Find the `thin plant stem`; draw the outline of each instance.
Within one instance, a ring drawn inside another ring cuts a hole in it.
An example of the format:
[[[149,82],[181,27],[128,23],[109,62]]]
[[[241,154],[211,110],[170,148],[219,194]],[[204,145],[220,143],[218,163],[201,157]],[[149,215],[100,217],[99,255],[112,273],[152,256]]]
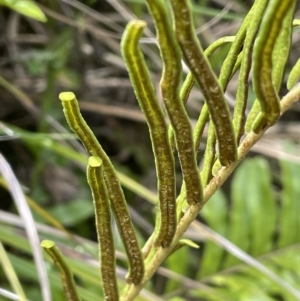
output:
[[[178,225],[176,234],[170,247],[165,249],[158,249],[147,266],[150,267],[145,270],[145,279],[137,286],[132,286],[132,285],[125,290],[125,294],[121,297],[121,301],[130,301],[134,299],[152,276],[168,255],[170,254],[189,226],[196,218],[206,202],[207,202],[216,191],[226,180],[237,166],[245,157],[252,147],[263,135],[266,129],[257,134],[253,132],[249,133],[238,148],[238,160],[228,166],[221,168],[205,189],[204,193],[205,197],[205,202],[200,204],[196,204],[188,208]],[[300,83],[295,88],[288,93],[281,101],[281,115],[295,103],[300,99]],[[297,299],[299,295],[295,295]]]
[[[64,291],[66,298],[67,301],[79,301],[81,300],[76,289],[75,283],[74,280],[73,275],[63,256],[53,241],[48,240],[44,240],[43,242],[42,240],[41,246],[45,251],[52,259],[54,263],[59,271]]]

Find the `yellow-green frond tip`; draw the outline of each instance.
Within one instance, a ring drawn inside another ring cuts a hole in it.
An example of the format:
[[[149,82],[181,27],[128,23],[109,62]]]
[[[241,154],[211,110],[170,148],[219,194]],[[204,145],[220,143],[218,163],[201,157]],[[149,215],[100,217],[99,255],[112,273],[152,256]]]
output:
[[[59,95],[59,99],[62,101],[71,101],[75,99],[76,97],[74,93],[72,92],[61,92]]]
[[[99,157],[95,156],[90,156],[92,157],[89,157],[88,163],[90,167],[100,167],[102,165],[102,161]]]
[[[41,247],[47,249],[49,249],[55,246],[55,243],[53,241],[49,240],[43,240],[41,243]]]

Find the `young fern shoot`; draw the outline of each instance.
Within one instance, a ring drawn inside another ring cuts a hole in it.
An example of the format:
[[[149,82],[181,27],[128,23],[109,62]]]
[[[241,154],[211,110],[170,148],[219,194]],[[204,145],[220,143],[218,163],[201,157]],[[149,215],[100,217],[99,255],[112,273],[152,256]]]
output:
[[[44,240],[41,242],[41,246],[45,251],[52,259],[54,263],[59,271],[62,283],[65,296],[67,301],[81,301],[81,299],[78,294],[74,280],[74,277],[72,272],[66,261],[60,251],[56,246],[54,242],[50,240]]]
[[[159,218],[157,219],[160,224],[156,226],[158,232],[155,239],[155,244],[158,246],[168,247],[172,241],[176,230],[176,212],[175,171],[174,159],[170,143],[168,137],[168,130],[164,115],[159,105],[144,58],[139,46],[139,39],[142,34],[145,22],[141,21],[132,21],[127,26],[124,33],[121,44],[122,54],[127,67],[134,90],[140,106],[146,118],[149,130],[155,161],[157,178],[159,210]]]
[[[139,247],[123,193],[115,169],[101,146],[81,115],[75,95],[69,91],[60,94],[66,118],[71,128],[81,140],[90,156],[87,172],[88,181],[92,191],[95,206],[96,222],[100,250],[101,270],[106,300],[133,301],[166,258],[184,244],[193,245],[181,238],[196,218],[205,204],[225,181],[267,129],[300,97],[300,84],[295,84],[299,78],[300,65],[299,60],[291,72],[287,87],[292,90],[280,101],[278,93],[290,47],[292,22],[296,0],[256,0],[235,37],[223,37],[207,48],[204,52],[196,36],[193,24],[190,0],[169,0],[169,4],[162,0],[146,0],[150,12],[154,20],[162,60],[163,70],[160,85],[162,97],[170,122],[169,129],[159,103],[143,55],[139,46],[139,40],[146,25],[144,21],[131,21],[127,26],[121,41],[121,50],[139,105],[147,120],[156,166],[159,211],[155,230],[143,247],[145,262]],[[113,214],[129,260],[129,270],[128,281],[120,297],[118,292],[115,268],[115,261],[113,239],[110,222],[110,207]],[[184,106],[194,83],[198,85],[205,99],[194,132]],[[230,41],[232,46],[222,66],[219,79],[215,75],[207,59],[217,48]],[[224,94],[231,77],[240,69],[233,123]],[[251,67],[253,67],[254,90],[258,99],[245,123],[245,109],[248,96],[248,84]],[[175,172],[173,149],[176,146],[183,176],[182,189],[176,201]],[[197,153],[205,127],[209,122],[209,127],[203,168],[200,174],[197,164]],[[181,59],[182,55],[191,71],[181,86],[182,72]],[[68,275],[68,289],[74,296],[72,300],[79,300],[70,275]],[[172,6],[174,26],[173,30],[168,4]],[[245,138],[242,136],[249,126],[253,128]],[[214,149],[217,142],[218,152]],[[284,55],[280,56],[282,50]]]
[[[201,46],[196,36],[191,15],[191,6],[188,0],[171,0],[171,2],[174,18],[176,36],[186,62],[194,76],[204,96],[210,115],[211,119],[213,122],[218,143],[219,153],[219,160],[223,166],[227,166],[237,160],[237,145],[234,133],[228,106],[221,88],[215,75],[212,70],[208,61],[204,54]]]
[[[127,280],[137,285],[141,282],[144,274],[144,264],[140,248],[136,237],[134,228],[127,207],[125,197],[115,170],[110,160],[104,151],[93,133],[84,120],[80,112],[78,103],[75,94],[71,92],[62,92],[59,96],[63,106],[65,116],[70,127],[77,135],[90,155],[98,157],[102,160],[104,178],[107,189],[110,202],[117,226],[123,243],[125,248],[129,263],[129,270]]]
[[[147,4],[150,12],[153,17],[156,29],[157,36],[160,47],[160,51],[163,63],[163,70],[160,84],[162,96],[170,122],[174,132],[176,145],[183,176],[186,187],[186,198],[189,205],[193,205],[203,201],[203,190],[196,160],[196,154],[193,141],[191,124],[183,103],[180,98],[179,89],[181,82],[181,78],[182,72],[180,51],[171,25],[170,14],[167,10],[166,5],[162,0],[147,0]]]
[[[300,58],[299,58],[296,63],[293,67],[289,75],[287,83],[287,89],[290,90],[295,86],[300,77]]]
[[[297,0],[275,0],[269,2],[265,12],[259,32],[255,44],[253,54],[253,83],[255,91],[261,107],[261,112],[254,122],[252,128],[255,133],[258,133],[264,129],[274,124],[280,115],[280,102],[279,97],[273,82],[274,79],[272,75],[274,69],[274,65],[272,59],[272,55],[274,51],[276,42],[285,19],[289,11],[294,11]]]
[[[99,157],[91,156],[88,161],[87,174],[87,179],[92,192],[95,212],[96,228],[98,238],[100,266],[105,300],[110,301],[119,301],[119,296],[116,277],[115,255],[114,240],[111,225],[111,218],[108,195],[102,172],[102,161]]]
[[[237,140],[238,144],[244,132],[246,117],[245,111],[247,103],[248,97],[248,84],[250,71],[252,64],[252,57],[254,42],[262,19],[263,13],[267,4],[268,0],[263,0],[261,1],[255,1],[254,5],[248,15],[251,17],[249,22],[247,24],[248,29],[244,41],[239,78],[238,80],[239,82],[236,95],[236,101],[234,109],[233,122],[235,133]]]
[[[237,66],[236,62],[237,62],[240,54],[242,50],[247,31],[250,23],[253,16],[253,13],[254,7],[252,7],[245,18],[242,24],[237,33],[229,51],[222,65],[219,78],[219,82],[221,87],[223,91],[226,91],[229,82],[234,72],[235,66]]]

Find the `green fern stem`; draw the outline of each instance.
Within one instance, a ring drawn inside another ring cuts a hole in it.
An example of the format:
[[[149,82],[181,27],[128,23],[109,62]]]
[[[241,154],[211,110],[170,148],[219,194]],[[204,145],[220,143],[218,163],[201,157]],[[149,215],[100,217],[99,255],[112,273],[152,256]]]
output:
[[[274,87],[272,74],[274,66],[272,59],[276,41],[279,35],[285,19],[290,10],[295,6],[296,0],[288,0],[284,1],[278,0],[269,1],[254,48],[253,53],[253,83],[255,91],[261,107],[261,111],[259,115],[255,120],[252,128],[254,132],[258,133],[266,127],[273,125],[280,115],[280,106],[279,97],[275,87]]]
[[[119,296],[116,277],[115,262],[115,251],[114,242],[111,225],[111,217],[109,205],[109,199],[107,189],[104,180],[102,170],[102,161],[99,157],[91,156],[89,158],[87,170],[87,179],[92,192],[95,212],[96,228],[98,238],[100,267],[105,300],[114,301],[119,301]]]
[[[244,133],[245,119],[246,119],[245,112],[248,96],[248,85],[249,75],[252,63],[252,56],[254,43],[262,18],[266,6],[269,0],[264,0],[262,1],[255,1],[250,13],[251,19],[249,23],[245,40],[244,39],[243,53],[240,72],[238,82],[238,87],[236,95],[236,104],[234,109],[233,122],[235,132],[238,144],[241,137]]]
[[[208,133],[207,144],[206,143],[205,155],[203,164],[203,168],[200,174],[201,176],[202,182],[205,188],[209,181],[210,181],[212,168],[215,161],[216,152],[215,151],[216,142],[215,131],[214,126],[212,122],[210,122]]]
[[[228,84],[232,76],[234,67],[236,64],[236,62],[241,51],[242,50],[244,41],[246,36],[247,30],[251,20],[253,12],[253,5],[252,7],[245,18],[242,24],[237,33],[230,49],[223,64],[222,65],[219,78],[219,82],[222,89],[225,92]]]
[[[193,134],[193,138],[195,150],[196,151],[198,150],[203,132],[208,116],[208,111],[202,109],[195,128]],[[186,77],[180,91],[180,98],[183,103],[186,104],[190,93],[195,83],[193,72],[189,72]],[[204,51],[204,55],[209,59],[209,58],[216,50],[222,46],[227,43],[231,43],[235,40],[235,36],[226,36],[220,38],[214,42]],[[174,140],[174,133],[171,125],[169,128],[169,139],[171,142],[173,148]],[[203,124],[203,117],[206,120]]]
[[[80,112],[78,103],[75,94],[71,92],[62,92],[59,96],[63,106],[66,119],[70,127],[77,135],[90,155],[101,158],[103,165],[103,171],[105,183],[107,188],[110,202],[112,209],[120,235],[125,248],[129,263],[128,282],[132,282],[136,285],[142,281],[144,273],[144,265],[142,256],[133,225],[127,207],[125,197],[115,170],[110,160],[104,151],[91,130],[83,118]]]
[[[173,32],[170,20],[170,14],[167,10],[163,1],[159,0],[148,0],[147,2],[150,12],[153,17],[157,33],[158,43],[159,41],[161,55],[163,62],[163,71],[160,84],[162,96],[170,122],[174,131],[176,143],[184,181],[187,188],[187,201],[189,205],[193,205],[203,200],[203,190],[198,170],[192,135],[192,129],[189,118],[179,95],[179,90],[181,79],[181,58],[180,51]]]
[[[195,150],[197,152],[199,148],[202,137],[206,124],[209,119],[209,115],[208,108],[206,103],[204,103],[195,126],[193,133],[193,138]],[[204,56],[205,54],[208,59],[218,48],[227,43],[231,43],[235,40],[235,36],[227,36],[221,38],[214,42],[204,51]],[[186,188],[183,182],[180,194],[177,199],[177,219],[179,220],[182,214],[186,209]],[[180,91],[181,99],[187,99],[188,96],[185,93],[185,91],[190,91],[194,84],[194,77],[192,72],[189,72]],[[206,151],[205,156],[210,154],[210,151]],[[205,186],[205,182],[203,182],[204,188]],[[206,159],[211,161],[208,158]]]
[[[291,37],[292,27],[297,25],[297,20],[291,21],[294,13],[294,8],[295,7],[291,6],[289,11],[285,17],[281,28],[280,33],[276,41],[272,57],[272,61],[274,65],[272,72],[272,78],[276,93],[280,92],[279,91],[284,73],[284,69],[289,55],[289,49],[291,42]],[[249,133],[255,120],[259,114],[261,110],[261,106],[259,101],[260,100],[256,99],[251,109],[246,122],[245,129],[246,133]]]
[[[212,70],[208,61],[204,54],[199,42],[194,31],[191,13],[191,6],[189,1],[183,0],[171,0],[175,23],[175,28],[176,36],[186,62],[194,76],[203,94],[209,110],[210,115],[215,127],[215,131],[218,142],[220,161],[222,165],[226,166],[234,162],[237,158],[237,147],[228,106],[221,88],[215,75]]]
[[[274,67],[272,71],[272,78],[275,89],[278,92],[280,89],[281,85],[284,75],[285,68],[289,57],[292,40],[293,18],[295,10],[296,2],[294,0],[292,4],[289,8],[286,14],[283,19],[279,34],[276,40],[275,47],[273,51],[272,60]]]
[[[70,268],[66,262],[63,256],[53,241],[48,240],[44,240],[41,242],[41,246],[45,251],[52,259],[55,265],[59,271],[62,283],[65,296],[67,301],[80,301],[81,299],[78,294],[71,269]]]
[[[237,166],[245,157],[254,144],[261,138],[264,132],[264,131],[257,134],[251,132],[242,142],[238,149],[238,160],[229,166],[221,169],[205,189],[205,201],[201,204],[199,203],[194,206],[189,207],[179,222],[176,233],[170,248],[165,249],[161,248],[156,251],[147,265],[150,268],[147,268],[143,282],[138,286],[128,286],[120,300],[123,301],[131,301],[136,297],[141,289],[142,289],[164,260],[173,250],[190,225],[197,217],[200,211],[206,203],[216,191],[226,180]],[[300,84],[294,87],[281,101],[281,114],[282,114],[291,107],[294,103],[298,101],[300,97]]]
[[[127,26],[123,35],[121,44],[122,54],[127,67],[134,90],[140,106],[146,118],[151,140],[153,152],[155,159],[156,171],[158,183],[159,215],[158,222],[160,223],[157,236],[155,240],[155,245],[159,246],[168,247],[173,239],[176,229],[176,211],[175,168],[174,159],[170,143],[168,137],[168,130],[164,115],[159,105],[144,58],[138,43],[146,23],[142,21],[132,21]]]
[[[291,90],[296,84],[300,77],[300,58],[299,58],[296,63],[293,67],[290,73],[288,78],[287,85],[288,90]]]

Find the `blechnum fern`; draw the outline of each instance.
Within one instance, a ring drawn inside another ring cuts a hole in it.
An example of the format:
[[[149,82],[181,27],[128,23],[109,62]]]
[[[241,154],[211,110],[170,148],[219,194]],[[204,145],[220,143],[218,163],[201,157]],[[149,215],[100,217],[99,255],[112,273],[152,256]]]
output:
[[[139,246],[118,177],[110,160],[81,115],[75,95],[71,92],[62,92],[59,97],[62,102],[65,115],[71,129],[77,134],[90,156],[87,172],[87,176],[94,200],[103,288],[106,300],[132,300],[136,297],[168,255],[185,242],[180,240],[187,229],[204,205],[222,184],[268,128],[300,97],[300,85],[296,85],[299,75],[299,61],[294,67],[288,80],[289,93],[281,99],[278,95],[290,49],[292,27],[298,25],[298,21],[292,21],[297,0],[256,0],[241,26],[235,37],[224,37],[216,41],[204,51],[197,38],[193,24],[190,0],[169,0],[169,4],[162,0],[147,0],[148,7],[154,21],[161,55],[163,68],[160,85],[161,93],[170,124],[167,123],[162,109],[159,104],[139,42],[146,23],[142,21],[131,21],[126,27],[121,44],[122,54],[139,104],[146,118],[149,129],[156,166],[158,198],[158,206],[155,230],[143,248]],[[116,279],[113,237],[110,222],[110,210],[115,220],[127,254],[129,267],[126,286],[120,297]],[[72,277],[57,249],[47,242],[42,245],[48,252],[60,269],[65,292],[68,300],[77,300],[78,298]],[[200,89],[205,100],[196,125],[193,130],[184,106],[195,82]],[[214,73],[207,58],[224,43],[232,43],[231,48],[222,66],[219,78]],[[239,76],[235,107],[232,115],[229,109],[224,93],[231,78],[239,69]],[[196,155],[206,124],[209,128],[205,156],[202,170],[198,169]],[[253,84],[257,99],[247,117],[245,113],[248,95],[248,85],[251,67]],[[183,176],[182,190],[176,193],[175,178],[174,152],[176,147]],[[182,84],[182,58],[191,71]],[[168,11],[171,6],[172,14]]]

